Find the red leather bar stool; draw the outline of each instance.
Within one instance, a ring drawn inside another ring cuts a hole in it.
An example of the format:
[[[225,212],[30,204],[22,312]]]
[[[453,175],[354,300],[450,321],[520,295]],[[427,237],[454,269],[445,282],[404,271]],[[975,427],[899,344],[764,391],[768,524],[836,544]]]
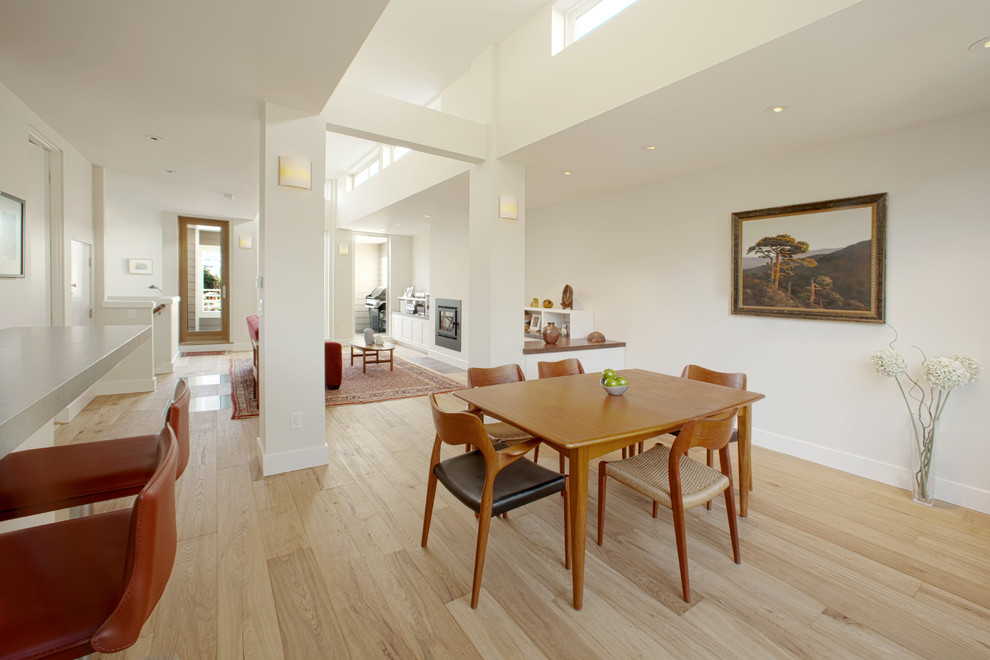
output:
[[[0,535],[0,659],[23,658],[76,658],[93,652],[114,653],[133,645],[163,592],[172,571],[177,545],[175,486],[178,458],[176,438],[167,424],[156,437],[153,472],[139,492],[132,508],[67,520]]]
[[[0,461],[0,521],[139,494],[158,465],[156,457],[159,433],[141,436],[28,450],[10,453]],[[182,474],[188,462],[190,450],[189,414],[190,392],[184,380],[180,379],[176,387],[173,400],[168,408],[166,417],[176,436],[178,460],[176,478]]]

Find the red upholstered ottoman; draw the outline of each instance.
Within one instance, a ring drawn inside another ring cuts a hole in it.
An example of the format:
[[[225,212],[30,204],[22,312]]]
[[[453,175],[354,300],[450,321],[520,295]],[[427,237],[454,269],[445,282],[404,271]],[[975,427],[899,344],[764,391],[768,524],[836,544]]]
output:
[[[342,376],[342,347],[340,343],[329,341],[325,341],[325,388],[337,390],[341,384]]]

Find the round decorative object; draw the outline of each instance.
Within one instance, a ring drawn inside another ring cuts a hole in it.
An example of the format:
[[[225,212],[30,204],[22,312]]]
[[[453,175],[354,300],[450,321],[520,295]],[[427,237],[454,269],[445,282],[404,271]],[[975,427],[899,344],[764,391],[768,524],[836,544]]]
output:
[[[384,339],[382,335],[376,335],[374,338],[374,344],[377,345],[383,345],[384,343]]]
[[[593,343],[601,343],[606,341],[606,340],[603,334],[597,331],[592,331],[587,337],[587,341]]]
[[[556,327],[554,322],[548,322],[542,331],[542,336],[546,344],[556,344],[560,337],[560,330]]]
[[[543,302],[543,307],[546,308],[552,308],[553,306],[553,302],[549,299],[545,299]]]
[[[562,294],[561,307],[564,309],[573,309],[573,288],[569,285],[565,285]]]

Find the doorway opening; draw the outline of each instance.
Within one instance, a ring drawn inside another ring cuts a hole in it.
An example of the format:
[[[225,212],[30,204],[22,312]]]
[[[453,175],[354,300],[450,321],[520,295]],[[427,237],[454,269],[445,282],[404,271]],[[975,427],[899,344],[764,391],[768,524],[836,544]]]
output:
[[[386,299],[388,275],[388,236],[358,234],[354,236],[355,243],[353,290],[354,308],[354,335],[361,335],[365,329],[369,328],[376,334],[386,334],[388,314]]]
[[[229,222],[220,220],[210,220],[179,216],[179,288],[182,299],[180,306],[180,343],[229,343],[229,332],[228,286],[229,280]]]
[[[65,324],[65,298],[64,238],[62,200],[62,152],[50,141],[32,128],[28,133],[31,167],[30,198],[38,202],[27,206],[31,251],[27,261],[31,264],[32,298],[32,326],[60,326]]]
[[[70,293],[68,325],[91,325],[93,316],[93,302],[92,291],[93,287],[92,266],[92,245],[72,239],[70,255]]]

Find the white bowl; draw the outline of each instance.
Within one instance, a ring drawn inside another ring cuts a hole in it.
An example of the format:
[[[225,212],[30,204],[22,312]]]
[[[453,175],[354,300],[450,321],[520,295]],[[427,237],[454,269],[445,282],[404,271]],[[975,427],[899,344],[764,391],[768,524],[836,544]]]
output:
[[[602,388],[610,395],[615,396],[620,396],[628,389],[629,385],[622,385],[609,387],[602,384]]]

